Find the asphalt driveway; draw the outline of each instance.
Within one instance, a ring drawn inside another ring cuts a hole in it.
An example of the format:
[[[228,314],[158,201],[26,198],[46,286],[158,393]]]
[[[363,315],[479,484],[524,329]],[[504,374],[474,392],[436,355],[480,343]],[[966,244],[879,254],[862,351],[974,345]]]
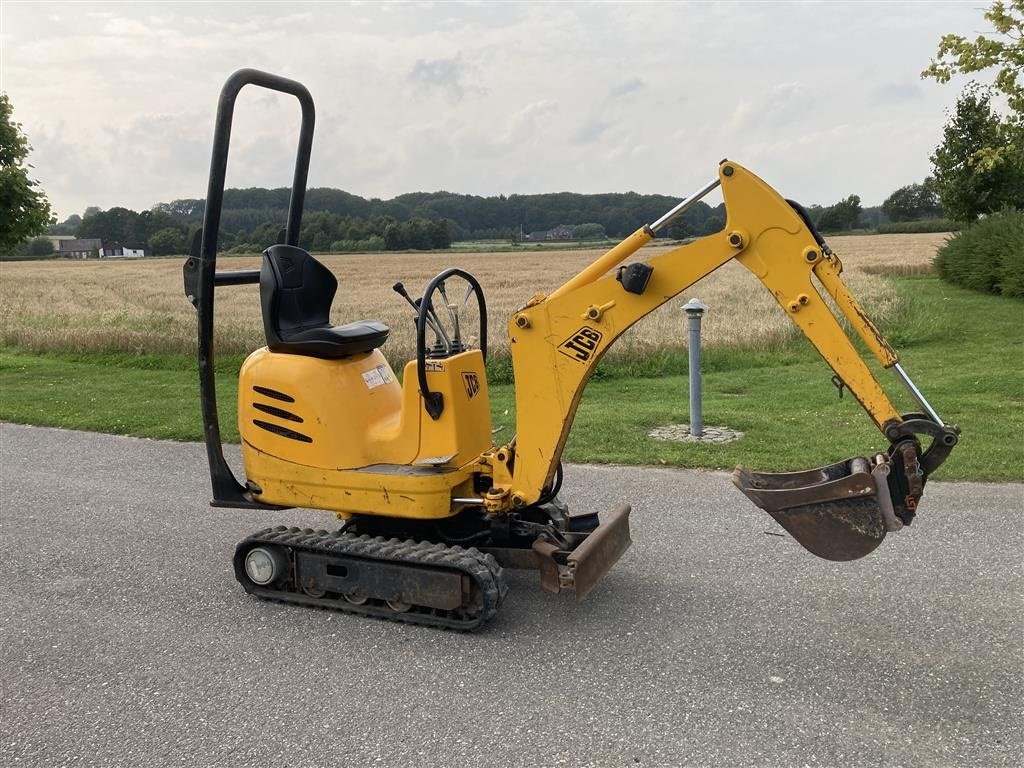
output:
[[[262,602],[245,595],[232,576],[230,560],[235,542],[266,524],[331,525],[330,515],[307,511],[263,513],[211,509],[203,446],[0,424],[0,765],[41,766],[805,766],[1020,766],[1024,760],[1024,485],[932,483],[915,524],[860,562],[839,565],[814,559],[733,489],[726,474],[663,469],[569,466],[563,494],[573,507],[607,509],[622,501],[633,504],[633,547],[585,603],[543,593],[534,573],[512,573],[510,594],[499,616],[482,633],[463,635]]]

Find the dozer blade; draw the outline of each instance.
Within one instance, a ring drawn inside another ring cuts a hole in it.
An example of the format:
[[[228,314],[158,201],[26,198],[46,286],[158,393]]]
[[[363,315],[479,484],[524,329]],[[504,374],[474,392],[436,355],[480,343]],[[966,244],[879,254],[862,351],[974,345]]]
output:
[[[766,511],[804,548],[822,558],[835,561],[855,560],[872,552],[883,540],[887,530],[897,530],[901,525],[895,518],[886,478],[889,470],[888,462],[877,456],[875,468],[866,458],[856,457],[846,461],[807,471],[787,473],[757,473],[738,466],[732,476],[734,484],[759,507]]]
[[[555,594],[565,590],[574,590],[578,602],[584,599],[627,549],[631,544],[628,519],[631,509],[629,505],[621,505],[602,517],[601,523],[577,546],[571,550],[560,549],[546,538],[539,538],[533,542],[532,548],[535,559],[533,566],[540,570],[542,588]]]
[[[629,547],[631,543],[628,519],[631,509],[628,505],[621,505],[606,515],[600,525],[568,556],[567,561],[571,573],[577,601],[584,599],[587,595]]]

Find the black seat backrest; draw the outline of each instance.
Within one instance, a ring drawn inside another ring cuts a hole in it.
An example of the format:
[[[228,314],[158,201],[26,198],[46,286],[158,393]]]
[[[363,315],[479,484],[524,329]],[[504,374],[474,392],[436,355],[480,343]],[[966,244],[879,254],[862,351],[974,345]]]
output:
[[[265,251],[260,276],[262,315],[268,344],[273,348],[292,332],[330,326],[329,314],[337,288],[337,280],[330,270],[300,248],[286,245],[273,245]]]
[[[337,281],[332,272],[301,248],[276,244],[265,251],[260,274],[260,288],[262,312],[268,348],[274,352],[304,355],[326,359],[339,359],[369,352],[381,346],[388,339],[389,327],[376,321],[361,321],[340,326],[331,326],[329,317],[331,305],[337,289]]]

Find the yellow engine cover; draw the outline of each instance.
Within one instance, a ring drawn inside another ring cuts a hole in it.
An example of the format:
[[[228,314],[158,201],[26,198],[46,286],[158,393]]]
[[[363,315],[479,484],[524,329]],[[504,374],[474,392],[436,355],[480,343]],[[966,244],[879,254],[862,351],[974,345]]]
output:
[[[247,478],[261,490],[255,496],[266,503],[333,510],[344,518],[354,513],[419,518],[443,518],[454,513],[451,497],[472,493],[472,476],[468,468],[492,445],[489,401],[482,354],[475,350],[437,361],[427,361],[428,386],[443,395],[445,408],[437,421],[426,414],[418,387],[414,361],[407,365],[402,386],[379,350],[335,361],[276,352],[263,348],[251,354],[242,367],[239,379],[238,416]]]
[[[414,430],[402,430],[402,390],[390,366],[379,350],[339,360],[330,360],[300,355],[276,353],[263,348],[251,354],[242,366],[239,379],[239,432],[244,443],[268,455],[305,466],[328,469],[349,469],[380,463],[412,463],[419,444]]]

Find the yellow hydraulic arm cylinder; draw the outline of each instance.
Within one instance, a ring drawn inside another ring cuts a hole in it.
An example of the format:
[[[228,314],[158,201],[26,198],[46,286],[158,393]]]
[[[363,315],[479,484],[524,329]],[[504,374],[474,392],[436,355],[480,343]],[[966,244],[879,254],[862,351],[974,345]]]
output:
[[[690,198],[653,224],[643,227],[549,295],[536,297],[510,319],[509,330],[516,393],[517,427],[515,438],[496,453],[509,458],[495,475],[495,497],[502,496],[501,506],[521,507],[535,502],[552,482],[585,385],[599,360],[616,339],[634,323],[731,259],[736,259],[758,277],[882,430],[902,418],[861,357],[816,286],[816,278],[882,366],[898,368],[898,358],[841,281],[841,261],[819,242],[795,208],[762,180],[738,164],[724,161],[719,168],[719,178],[700,191],[699,196],[721,184],[728,218],[722,231],[629,266],[619,266],[654,237],[655,232],[699,197]]]

